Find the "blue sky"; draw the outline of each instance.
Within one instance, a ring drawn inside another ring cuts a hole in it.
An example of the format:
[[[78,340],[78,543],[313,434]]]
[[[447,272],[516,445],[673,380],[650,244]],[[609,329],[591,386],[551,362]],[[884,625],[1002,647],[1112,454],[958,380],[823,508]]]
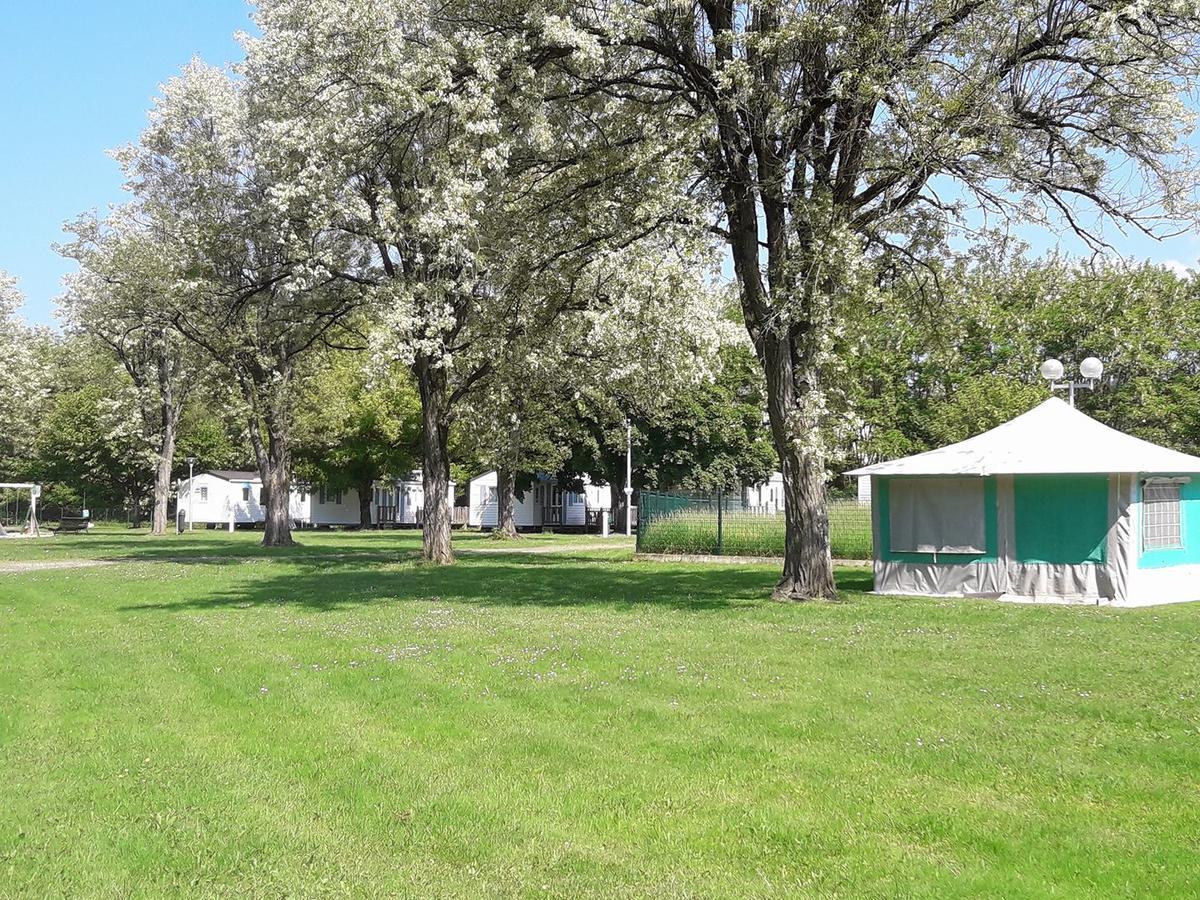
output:
[[[157,87],[197,53],[213,65],[237,59],[241,54],[233,33],[250,27],[250,7],[242,0],[7,0],[0,12],[0,39],[6,51],[0,57],[0,267],[17,277],[27,300],[24,314],[31,322],[53,322],[53,300],[60,290],[60,279],[72,266],[53,251],[52,244],[63,239],[61,223],[87,210],[122,201],[120,171],[104,152],[138,137]],[[1113,232],[1108,235],[1130,259],[1146,258],[1193,267],[1200,257],[1200,235],[1191,234],[1160,243],[1134,234],[1124,238]],[[1017,232],[1039,253],[1056,245],[1061,236],[1028,227]],[[1063,236],[1061,246],[1067,252],[1080,252],[1079,243]]]
[[[0,5],[0,143],[0,268],[17,277],[27,300],[23,315],[32,322],[51,323],[54,297],[59,293],[61,276],[73,266],[55,253],[50,245],[63,239],[61,224],[83,211],[123,201],[120,170],[104,151],[135,139],[144,125],[146,112],[159,86],[197,53],[213,64],[241,57],[233,34],[250,28],[250,7],[242,0],[8,0]]]

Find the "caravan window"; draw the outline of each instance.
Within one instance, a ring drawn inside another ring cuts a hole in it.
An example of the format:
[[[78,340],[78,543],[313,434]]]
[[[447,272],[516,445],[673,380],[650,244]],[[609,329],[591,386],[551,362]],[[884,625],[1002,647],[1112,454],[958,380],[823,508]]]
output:
[[[982,553],[986,551],[983,478],[912,477],[892,479],[889,486],[889,509],[890,549],[894,552],[947,553]]]
[[[1179,483],[1150,481],[1144,485],[1143,498],[1142,535],[1144,549],[1182,549],[1181,487]]]

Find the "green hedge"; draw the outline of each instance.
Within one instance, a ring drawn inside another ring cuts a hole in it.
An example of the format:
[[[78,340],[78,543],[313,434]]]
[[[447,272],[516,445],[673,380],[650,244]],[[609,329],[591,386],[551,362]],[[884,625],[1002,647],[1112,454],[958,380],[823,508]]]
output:
[[[717,553],[717,517],[715,512],[697,509],[682,509],[657,518],[644,526],[638,542],[639,551],[648,553],[713,554]],[[722,553],[726,555],[759,556],[782,556],[784,552],[784,519],[782,514],[772,516],[754,515],[737,512],[726,512],[723,517]],[[870,559],[872,554],[871,515],[870,507],[853,501],[840,501],[829,504],[830,531],[833,557],[848,559]]]

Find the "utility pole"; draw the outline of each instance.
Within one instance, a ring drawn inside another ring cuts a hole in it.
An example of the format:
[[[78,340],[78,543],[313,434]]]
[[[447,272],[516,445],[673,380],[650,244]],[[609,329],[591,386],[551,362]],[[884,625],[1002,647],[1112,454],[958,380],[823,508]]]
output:
[[[196,457],[188,457],[187,460],[189,467],[189,483],[188,506],[188,531],[193,531],[193,508],[194,486],[194,465],[196,461]]]

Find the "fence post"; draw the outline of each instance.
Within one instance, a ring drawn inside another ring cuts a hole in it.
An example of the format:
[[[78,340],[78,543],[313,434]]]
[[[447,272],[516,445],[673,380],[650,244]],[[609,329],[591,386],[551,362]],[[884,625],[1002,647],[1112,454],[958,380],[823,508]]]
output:
[[[637,499],[638,517],[637,526],[635,532],[635,552],[641,552],[642,548],[642,533],[641,524],[644,513],[644,506],[647,496],[645,491],[639,491],[636,495]],[[629,501],[626,505],[625,514],[628,518],[632,513],[631,505],[634,494],[629,494]],[[617,525],[614,514],[614,526]]]
[[[722,555],[723,551],[723,497],[722,490],[718,487],[717,494],[717,540],[716,551],[717,555]]]

